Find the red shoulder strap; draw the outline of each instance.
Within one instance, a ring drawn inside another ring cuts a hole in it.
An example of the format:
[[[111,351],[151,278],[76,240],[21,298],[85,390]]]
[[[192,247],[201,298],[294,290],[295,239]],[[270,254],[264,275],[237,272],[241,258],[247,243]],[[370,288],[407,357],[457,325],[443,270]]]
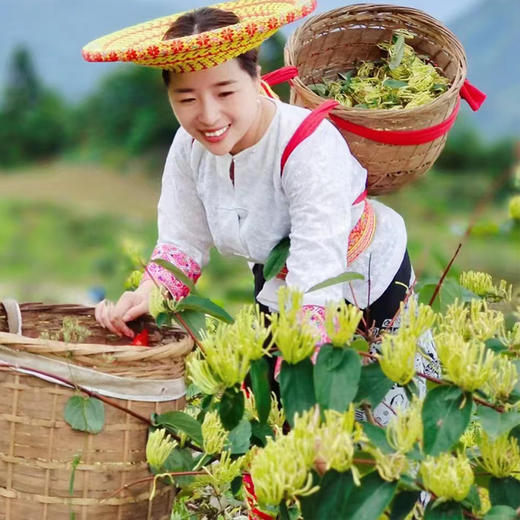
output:
[[[281,162],[281,175],[283,175],[284,167],[288,158],[295,148],[304,140],[314,132],[319,125],[329,114],[331,110],[339,104],[336,100],[330,100],[321,104],[315,109],[305,118],[289,141],[282,155]]]

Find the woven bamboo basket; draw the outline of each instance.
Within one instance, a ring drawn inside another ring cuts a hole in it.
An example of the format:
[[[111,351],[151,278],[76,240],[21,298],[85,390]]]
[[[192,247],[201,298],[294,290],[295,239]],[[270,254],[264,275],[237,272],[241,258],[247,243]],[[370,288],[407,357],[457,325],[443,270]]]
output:
[[[92,308],[73,305],[20,304],[23,335],[3,332],[9,330],[5,307],[0,303],[0,520],[82,520],[86,519],[107,520],[169,520],[174,493],[171,486],[159,487],[153,500],[149,500],[151,488],[145,454],[148,424],[124,411],[105,404],[105,425],[99,434],[91,434],[74,430],[64,421],[64,407],[69,398],[77,393],[76,389],[55,383],[54,378],[42,379],[40,373],[20,371],[21,367],[34,368],[33,359],[40,370],[42,361],[47,368],[46,373],[55,374],[53,367],[72,374],[65,379],[78,383],[76,371],[119,381],[128,381],[130,390],[146,385],[178,383],[179,393],[177,398],[141,400],[111,397],[110,401],[148,419],[154,414],[184,407],[184,358],[193,346],[191,339],[179,329],[158,330],[150,316],[144,317],[129,324],[137,332],[145,326],[150,333],[150,348],[125,345],[125,340],[106,331],[95,322]],[[71,343],[41,339],[42,333],[52,336],[60,331],[64,317],[73,317],[90,331],[89,343]],[[73,472],[73,462],[76,457],[80,460]],[[125,485],[143,480],[124,489]],[[13,363],[12,357],[20,361]]]
[[[423,129],[442,123],[452,114],[459,100],[459,93],[466,76],[466,59],[463,47],[454,35],[438,21],[420,10],[389,5],[359,4],[340,8],[309,18],[290,37],[285,48],[285,64],[298,68],[298,77],[293,80],[291,86],[291,103],[312,109],[325,101],[306,86],[337,78],[337,74],[353,69],[364,61],[378,60],[385,53],[376,46],[380,42],[390,40],[394,30],[404,28],[416,36],[406,42],[414,48],[417,54],[428,56],[450,81],[451,87],[431,103],[416,108],[396,110],[350,108],[339,106],[332,111],[332,115],[358,125],[382,131],[406,131]],[[339,128],[353,154],[368,171],[367,187],[370,195],[389,193],[396,190],[428,171],[443,149],[446,139],[446,134],[430,142],[414,146],[385,144],[362,137]]]

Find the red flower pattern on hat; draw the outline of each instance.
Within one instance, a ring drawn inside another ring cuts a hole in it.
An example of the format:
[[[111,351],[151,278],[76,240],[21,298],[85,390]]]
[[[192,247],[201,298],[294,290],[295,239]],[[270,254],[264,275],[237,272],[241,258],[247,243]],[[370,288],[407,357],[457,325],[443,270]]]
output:
[[[129,61],[136,60],[138,56],[137,57],[137,52],[133,49],[131,49],[125,52],[125,58]]]
[[[233,29],[229,28],[225,28],[221,31],[220,35],[223,40],[228,41],[232,41],[233,39],[234,33]]]
[[[250,37],[254,36],[257,30],[257,24],[253,23],[255,22],[250,22],[252,23],[247,24],[245,28],[246,32],[248,33]]]
[[[159,56],[160,52],[159,48],[157,46],[153,45],[153,46],[148,47],[147,51],[148,55],[155,58],[155,57]]]
[[[185,46],[183,42],[179,40],[173,40],[171,44],[171,48],[175,53],[180,52],[181,52],[184,50]]]
[[[276,29],[279,25],[278,19],[275,17],[270,17],[267,23],[268,28],[271,30]]]
[[[210,41],[210,39],[209,35],[202,33],[204,34],[201,34],[197,37],[196,42],[199,46],[200,47],[204,47],[208,45]]]
[[[291,23],[296,20],[296,16],[294,12],[292,12],[287,14],[286,19],[287,23]]]

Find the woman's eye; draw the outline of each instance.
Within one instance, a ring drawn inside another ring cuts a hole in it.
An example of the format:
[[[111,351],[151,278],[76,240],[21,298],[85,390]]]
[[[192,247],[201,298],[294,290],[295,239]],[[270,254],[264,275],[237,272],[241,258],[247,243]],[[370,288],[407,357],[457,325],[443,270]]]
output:
[[[218,95],[221,97],[226,97],[233,94],[235,92],[231,92],[232,91],[228,92],[223,92]]]
[[[195,98],[184,98],[186,99],[182,99],[181,98],[180,103],[189,103],[195,100],[193,99]]]

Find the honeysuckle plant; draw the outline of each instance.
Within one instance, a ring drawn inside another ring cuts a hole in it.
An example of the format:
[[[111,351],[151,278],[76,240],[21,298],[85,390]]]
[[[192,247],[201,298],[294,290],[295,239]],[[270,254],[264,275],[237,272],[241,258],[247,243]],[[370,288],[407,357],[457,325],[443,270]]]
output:
[[[268,319],[254,306],[245,306],[231,323],[213,323],[201,337],[200,346],[188,359],[189,402],[188,409],[154,416],[150,443],[162,442],[149,463],[153,474],[179,489],[171,518],[245,518],[253,506],[256,510],[254,518],[306,519],[366,519],[517,518],[520,507],[520,318],[519,295],[504,281],[495,283],[487,273],[468,272],[447,283],[440,308],[426,304],[432,293],[427,284],[400,311],[401,327],[394,333],[360,331],[361,311],[343,302],[326,307],[325,325],[330,341],[316,350],[317,334],[301,316],[302,295],[283,289],[279,295],[280,313]],[[418,338],[432,330],[442,367],[439,377],[417,372],[414,358],[423,355]],[[398,408],[388,407],[392,418],[384,429],[371,413],[395,382],[404,386],[409,401]],[[270,390],[267,357],[280,356],[279,397]],[[256,499],[243,483],[244,475],[252,480]],[[426,393],[421,393],[416,380],[427,379]],[[171,447],[168,457],[158,466],[158,462]],[[167,433],[180,441],[168,440]]]

